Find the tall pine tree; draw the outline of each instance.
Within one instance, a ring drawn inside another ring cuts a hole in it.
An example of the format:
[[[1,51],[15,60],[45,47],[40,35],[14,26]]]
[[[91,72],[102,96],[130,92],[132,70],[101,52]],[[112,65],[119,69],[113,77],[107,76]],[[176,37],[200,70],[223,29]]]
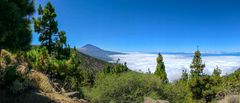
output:
[[[39,17],[36,19],[37,18],[33,18],[34,24],[34,28],[35,32],[39,33],[40,34],[39,38],[39,42],[40,40],[42,46],[46,46],[47,49],[49,54],[53,54],[58,58],[62,58],[69,57],[70,55],[70,45],[69,47],[66,43],[66,33],[63,31],[58,32],[58,24],[56,20],[55,19],[57,16],[54,8],[50,2],[48,2],[44,8],[44,10],[40,4],[39,6],[38,11]]]
[[[205,64],[202,63],[201,54],[199,50],[197,50],[194,54],[194,56],[192,62],[190,66],[191,70],[190,80],[189,84],[190,83],[189,85],[191,90],[193,94],[193,97],[196,99],[201,99],[203,96],[203,91],[205,87],[205,83],[204,81],[205,77],[203,73],[204,67],[205,69]]]
[[[30,17],[34,12],[34,4],[33,0],[0,0],[0,49],[8,49],[13,51],[18,50],[25,50],[29,48],[30,46],[31,41],[32,37],[30,25],[31,21]]]
[[[168,82],[167,75],[165,69],[165,65],[164,64],[162,55],[159,53],[157,59],[156,58],[157,64],[157,66],[155,71],[154,74],[158,76],[163,82],[167,83]]]
[[[51,54],[54,47],[54,43],[53,39],[58,37],[56,37],[56,36],[58,32],[58,26],[57,28],[58,24],[57,21],[55,19],[57,15],[56,16],[55,10],[51,3],[49,2],[48,2],[43,10],[41,5],[39,5],[38,11],[39,17],[37,19],[33,18],[34,22],[34,28],[35,32],[39,33],[40,34],[39,38],[39,42],[40,40],[42,46],[46,46],[47,50],[48,48],[48,53]]]
[[[202,61],[201,54],[199,50],[197,50],[194,54],[194,56],[192,62],[190,66],[191,70],[191,76],[199,76],[203,75],[203,69],[205,68],[205,64],[202,63]]]

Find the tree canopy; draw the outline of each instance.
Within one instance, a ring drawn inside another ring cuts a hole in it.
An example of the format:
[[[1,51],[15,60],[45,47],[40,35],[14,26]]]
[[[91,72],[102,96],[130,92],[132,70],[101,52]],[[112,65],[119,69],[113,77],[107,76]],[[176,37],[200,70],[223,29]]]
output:
[[[53,54],[58,58],[64,58],[65,56],[69,56],[70,52],[70,46],[66,44],[67,39],[66,38],[66,32],[62,31],[59,31],[58,26],[58,22],[54,19],[56,19],[57,15],[53,6],[49,1],[43,9],[41,5],[39,5],[38,9],[38,13],[39,17],[37,18],[33,18],[34,24],[34,28],[35,32],[39,33],[39,40],[41,43],[41,45],[46,47],[48,51],[48,54],[52,55]]]
[[[13,51],[18,50],[25,50],[29,48],[30,46],[31,41],[32,37],[30,25],[31,21],[30,17],[34,12],[34,4],[33,0],[0,0],[0,44],[0,49],[8,49]]]
[[[158,76],[162,81],[167,82],[168,82],[167,75],[165,69],[165,65],[164,64],[162,55],[159,53],[157,59],[156,58],[157,64],[157,66],[155,71],[154,74]]]

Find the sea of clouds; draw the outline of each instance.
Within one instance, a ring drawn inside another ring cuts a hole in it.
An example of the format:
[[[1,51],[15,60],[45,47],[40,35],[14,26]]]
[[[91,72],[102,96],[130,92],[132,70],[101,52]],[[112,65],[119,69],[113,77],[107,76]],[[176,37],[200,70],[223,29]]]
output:
[[[115,60],[115,61],[119,58],[121,63],[126,62],[127,62],[127,66],[132,70],[142,72],[147,72],[149,68],[152,73],[154,72],[157,64],[156,63],[157,54],[146,53],[134,52],[130,52],[130,53],[115,55],[113,55],[109,56]],[[162,54],[164,59],[165,67],[168,77],[169,80],[171,81],[179,79],[181,77],[182,71],[183,69],[187,69],[188,73],[190,70],[190,68],[189,67],[192,61],[193,56],[191,56],[183,54]],[[214,71],[212,70],[218,66],[222,71],[222,75],[228,74],[234,72],[234,70],[238,69],[239,66],[240,68],[240,56],[203,56],[202,59],[204,61],[202,62],[206,64],[206,68],[204,69],[204,73],[210,74]]]

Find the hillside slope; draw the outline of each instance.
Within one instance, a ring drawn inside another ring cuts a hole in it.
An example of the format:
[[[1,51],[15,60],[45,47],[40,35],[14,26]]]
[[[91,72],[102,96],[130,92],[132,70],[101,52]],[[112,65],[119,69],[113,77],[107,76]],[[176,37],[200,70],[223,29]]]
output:
[[[81,99],[82,94],[77,90],[75,90],[65,85],[70,83],[66,81],[68,79],[62,79],[52,76],[41,70],[36,68],[31,68],[33,67],[27,58],[27,54],[25,55],[12,54],[12,53],[5,50],[1,50],[0,53],[0,103],[34,103],[32,102],[39,103],[63,103],[61,102],[68,103],[85,103],[85,100]],[[84,73],[84,69],[88,69],[93,72],[93,74],[102,69],[108,63],[90,56],[77,52],[78,54],[75,59],[80,60],[80,68]],[[28,52],[34,52],[35,55],[40,54],[41,49],[34,48]],[[45,59],[41,59],[41,61],[47,61],[51,57],[45,57]],[[68,74],[68,78],[69,77],[76,79],[71,75]],[[57,70],[60,67],[56,68],[47,68],[49,69],[53,69]],[[79,82],[75,81],[71,82],[78,83],[83,83],[83,81]],[[53,60],[55,59],[50,59],[55,63],[60,63]],[[63,64],[65,70],[67,67],[67,65]],[[32,60],[30,61],[36,63],[36,61]],[[44,63],[40,63],[40,65],[44,65]],[[33,54],[30,56],[34,57]],[[82,77],[78,75],[77,77]],[[63,62],[64,63],[67,61]],[[71,63],[73,62],[68,62]],[[50,65],[52,64],[47,64]],[[57,73],[59,72],[54,72]]]
[[[102,70],[106,64],[110,64],[109,63],[100,59],[87,55],[80,52],[79,52],[81,64],[80,66],[83,68],[89,69],[95,71],[95,72],[99,70]]]
[[[85,103],[83,99],[76,98],[74,99],[64,94],[65,93],[56,92],[56,89],[50,79],[44,74],[40,72],[35,71],[31,71],[27,76],[27,79],[28,77],[30,81],[28,82],[30,83],[34,86],[30,88],[29,88],[22,92],[21,91],[21,95],[19,94],[12,94],[11,90],[5,88],[0,90],[0,103]]]

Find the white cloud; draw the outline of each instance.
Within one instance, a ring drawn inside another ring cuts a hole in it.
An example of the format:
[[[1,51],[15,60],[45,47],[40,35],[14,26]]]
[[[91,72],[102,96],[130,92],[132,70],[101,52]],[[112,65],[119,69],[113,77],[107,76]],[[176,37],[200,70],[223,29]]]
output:
[[[151,72],[154,72],[156,67],[156,60],[157,54],[140,53],[134,52],[135,53],[130,53],[118,55],[113,55],[109,56],[111,57],[115,60],[119,59],[118,58],[122,61],[119,62],[127,62],[127,66],[131,69],[135,71],[139,71],[139,70],[143,72],[147,72],[149,67]],[[192,57],[187,55],[181,54],[163,54],[164,62],[165,62],[166,70],[168,77],[170,81],[175,80],[180,78],[182,73],[183,68],[188,69],[186,70],[190,71],[189,65],[190,66],[192,59]],[[206,67],[204,70],[205,73],[210,74],[212,73],[213,69],[217,66],[222,70],[222,74],[231,73],[239,67],[240,67],[240,56],[204,56],[206,57],[202,57],[203,61],[206,65]]]

